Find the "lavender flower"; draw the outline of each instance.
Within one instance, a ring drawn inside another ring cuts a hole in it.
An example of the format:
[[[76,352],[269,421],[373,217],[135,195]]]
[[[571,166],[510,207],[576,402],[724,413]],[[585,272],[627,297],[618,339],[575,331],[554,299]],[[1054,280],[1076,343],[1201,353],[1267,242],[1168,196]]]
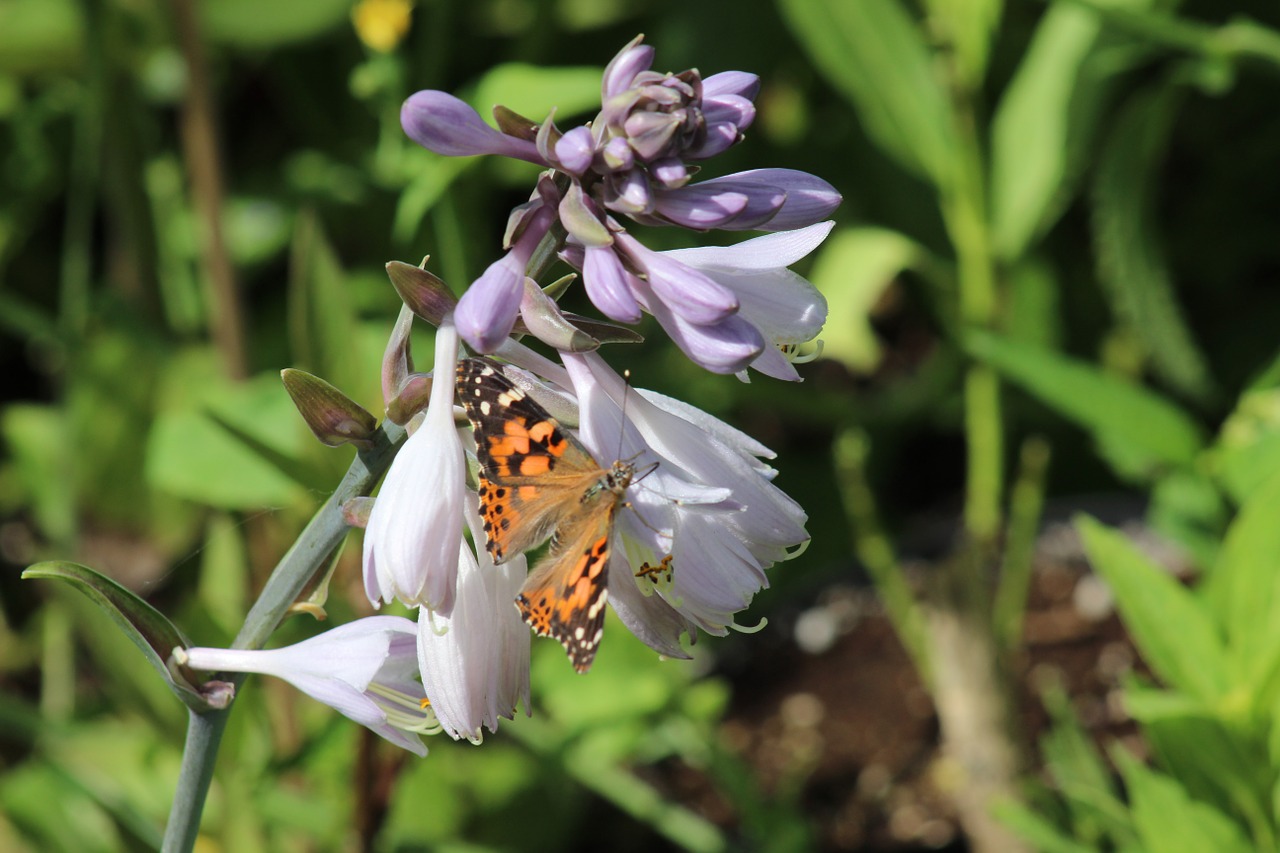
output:
[[[639,468],[657,462],[657,468],[629,490],[627,506],[617,519],[608,572],[609,603],[634,635],[665,656],[685,657],[678,640],[682,632],[694,638],[696,627],[723,636],[759,589],[767,585],[764,569],[792,555],[791,549],[807,542],[804,510],[770,482],[776,472],[760,460],[774,456],[767,448],[704,412],[655,393],[631,388],[596,353],[562,354],[564,370],[547,370],[545,360],[514,342],[504,347],[503,355],[522,368],[531,368],[560,386],[561,391],[535,385],[530,377],[512,378],[537,400],[561,407],[564,390],[575,394],[580,438],[600,463],[620,457],[634,460]]]
[[[428,752],[418,735],[438,733],[441,729],[432,710],[422,701],[427,697],[419,677],[415,623],[402,617],[376,616],[355,620],[291,646],[269,650],[242,650],[207,648],[174,649],[174,658],[178,663],[199,670],[264,674],[279,677],[395,744],[422,756]]]
[[[521,555],[495,567],[484,548],[477,548],[478,557],[464,541],[460,548],[456,603],[450,616],[423,614],[419,616],[418,655],[429,699],[443,730],[456,739],[463,737],[479,744],[482,725],[496,732],[499,717],[511,718],[520,702],[529,710],[530,633],[513,604],[527,573],[526,559]],[[484,535],[476,509],[477,497],[471,493],[466,500],[466,516],[474,541],[483,542]]]
[[[498,154],[537,163],[560,173],[568,186],[563,192],[547,180],[521,215],[521,235],[505,258],[491,266],[464,296],[458,312],[461,337],[479,352],[494,352],[515,323],[523,264],[557,218],[567,232],[570,258],[580,257],[586,291],[596,306],[615,321],[634,323],[648,310],[699,364],[718,372],[739,372],[763,354],[766,340],[753,322],[734,319],[739,307],[732,295],[695,269],[657,257],[624,231],[614,214],[645,224],[707,229],[787,231],[820,222],[841,202],[832,185],[815,176],[787,169],[760,169],[691,184],[695,162],[706,159],[739,142],[755,115],[753,101],[760,83],[755,75],[732,70],[703,79],[696,70],[664,75],[650,70],[655,51],[636,39],[612,59],[602,78],[602,110],[593,122],[562,132],[550,117],[540,125],[500,110],[501,131],[490,128],[470,107],[444,92],[422,91],[408,98],[401,111],[402,126],[409,136],[432,151],[447,155]]]
[[[384,601],[399,600],[411,606],[421,605],[447,615],[453,607],[458,571],[458,551],[462,536],[462,509],[464,501],[465,459],[453,418],[453,367],[458,357],[458,336],[451,319],[445,318],[436,335],[434,375],[444,379],[433,382],[423,424],[410,435],[391,465],[371,512],[364,537],[363,560],[365,589],[370,602],[377,606]]]

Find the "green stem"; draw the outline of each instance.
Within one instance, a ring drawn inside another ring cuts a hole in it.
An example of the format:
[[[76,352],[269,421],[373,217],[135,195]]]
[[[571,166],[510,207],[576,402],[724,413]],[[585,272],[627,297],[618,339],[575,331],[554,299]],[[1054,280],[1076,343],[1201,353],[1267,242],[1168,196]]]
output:
[[[1008,653],[1016,649],[1021,640],[1028,591],[1032,574],[1036,539],[1044,504],[1045,482],[1050,456],[1050,446],[1042,438],[1032,437],[1024,441],[1021,449],[1018,478],[1013,487],[1010,503],[1008,530],[1004,556],[994,602],[993,619],[998,646],[1002,652]]]
[[[866,435],[859,430],[849,430],[838,437],[835,447],[837,481],[851,528],[855,552],[870,576],[879,594],[887,615],[922,679],[928,685],[933,680],[922,612],[907,582],[890,540],[881,525],[874,495],[866,479],[865,465],[869,452]]]
[[[327,565],[327,558],[342,542],[349,530],[342,513],[343,504],[355,497],[368,495],[387,468],[405,437],[405,430],[394,423],[384,422],[374,439],[372,447],[358,454],[337,488],[315,515],[273,571],[232,645],[236,649],[260,649],[287,614],[290,607],[319,571]],[[211,781],[219,745],[230,713],[228,709],[203,713],[191,713],[177,789],[162,847],[163,853],[183,853],[192,849],[198,832],[200,818]],[[244,678],[241,673],[229,678],[238,689]]]
[[[998,299],[993,253],[986,211],[986,181],[982,150],[975,130],[972,105],[969,99],[957,94],[955,103],[958,149],[950,183],[943,191],[943,214],[957,257],[960,320],[963,327],[993,328],[996,318]],[[968,463],[965,508],[966,530],[975,546],[987,551],[993,544],[1000,526],[1003,473],[1003,431],[1001,419],[999,381],[993,370],[980,364],[969,367],[964,385]]]

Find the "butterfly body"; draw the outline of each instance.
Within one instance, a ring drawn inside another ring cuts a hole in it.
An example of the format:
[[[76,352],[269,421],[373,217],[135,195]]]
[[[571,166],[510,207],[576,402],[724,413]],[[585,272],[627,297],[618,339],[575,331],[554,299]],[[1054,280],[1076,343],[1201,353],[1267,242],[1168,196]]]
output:
[[[489,555],[496,564],[550,539],[549,549],[530,573],[515,603],[535,633],[560,640],[578,672],[589,670],[601,639],[607,596],[607,572],[614,521],[637,471],[633,463],[622,459],[605,469],[559,422],[503,375],[497,364],[486,359],[472,358],[459,361],[456,381],[459,398],[472,424],[477,446],[479,507]]]

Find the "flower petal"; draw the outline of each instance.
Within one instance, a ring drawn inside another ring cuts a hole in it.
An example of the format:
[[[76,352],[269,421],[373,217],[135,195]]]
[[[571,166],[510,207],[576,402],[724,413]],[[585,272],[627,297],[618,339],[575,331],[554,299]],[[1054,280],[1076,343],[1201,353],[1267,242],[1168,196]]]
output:
[[[401,124],[405,133],[416,142],[431,151],[447,156],[464,156],[484,154],[498,154],[543,165],[549,165],[539,155],[533,143],[505,135],[489,126],[470,105],[447,93],[434,90],[424,90],[411,95],[401,108]]]
[[[374,605],[394,598],[412,606],[420,604],[447,613],[452,606],[457,567],[456,553],[461,537],[461,516],[466,462],[453,418],[453,381],[433,382],[424,423],[406,442],[391,465],[369,517],[363,551],[366,592]],[[435,375],[451,377],[458,350],[458,335],[448,318],[436,333]]]
[[[607,316],[619,322],[634,323],[640,321],[642,314],[629,282],[635,278],[624,269],[612,247],[586,247],[582,269],[584,285],[591,302]]]
[[[703,79],[702,84],[703,100],[712,99],[725,95],[736,95],[754,101],[759,91],[760,85],[760,79],[758,75],[748,72],[731,70],[714,74]]]
[[[817,176],[797,170],[773,168],[746,171],[702,182],[698,186],[716,186],[741,191],[744,184],[753,187],[766,185],[786,193],[786,200],[776,215],[765,224],[741,226],[770,231],[787,231],[808,226],[825,219],[839,206],[842,198],[832,185]]]

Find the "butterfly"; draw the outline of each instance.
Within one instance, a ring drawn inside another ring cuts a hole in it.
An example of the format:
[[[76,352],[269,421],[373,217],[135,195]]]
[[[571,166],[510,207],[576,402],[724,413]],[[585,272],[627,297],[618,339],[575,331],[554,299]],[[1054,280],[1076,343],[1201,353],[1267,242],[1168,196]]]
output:
[[[551,538],[548,550],[529,575],[515,601],[523,617],[537,635],[553,637],[563,645],[576,671],[586,673],[594,660],[603,632],[611,538],[616,515],[625,502],[626,489],[638,478],[633,460],[617,460],[608,469],[600,465],[577,439],[503,374],[497,363],[481,358],[460,359],[456,372],[456,392],[472,424],[477,448],[479,508],[489,555],[496,565]]]

